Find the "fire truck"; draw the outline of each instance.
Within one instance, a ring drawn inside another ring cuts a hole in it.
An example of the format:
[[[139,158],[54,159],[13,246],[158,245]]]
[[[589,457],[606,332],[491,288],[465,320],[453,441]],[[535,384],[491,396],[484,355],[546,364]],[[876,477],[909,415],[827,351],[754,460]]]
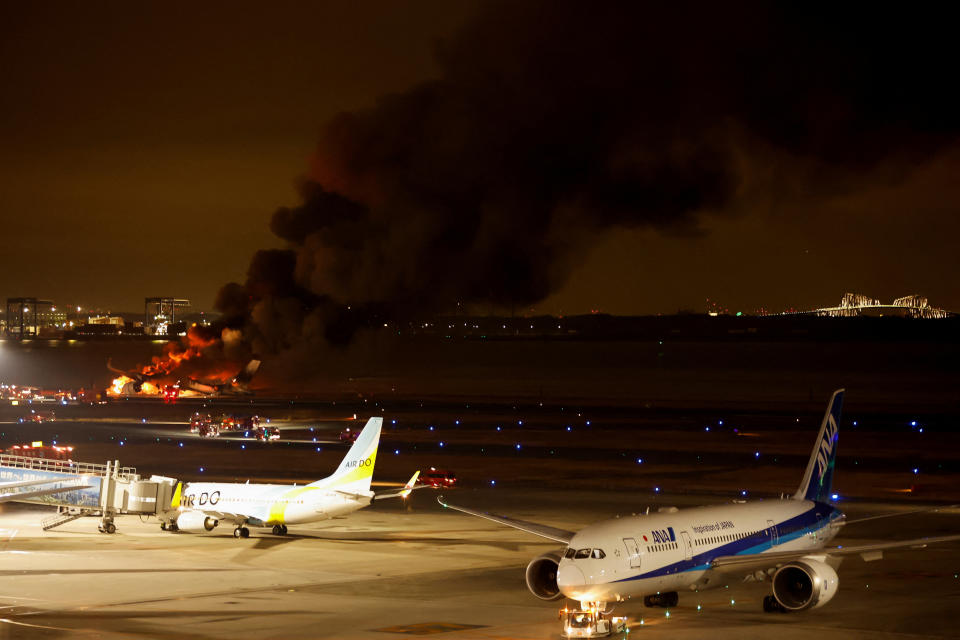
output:
[[[0,449],[0,453],[35,458],[68,462],[72,460],[73,446],[66,446],[46,445],[41,441],[35,441],[30,444],[14,445],[5,450]]]

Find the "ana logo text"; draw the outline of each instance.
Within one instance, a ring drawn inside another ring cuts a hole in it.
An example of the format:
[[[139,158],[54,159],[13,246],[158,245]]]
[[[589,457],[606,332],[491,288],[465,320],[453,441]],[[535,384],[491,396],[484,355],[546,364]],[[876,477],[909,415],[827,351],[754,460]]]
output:
[[[674,531],[672,527],[669,527],[665,530],[653,530],[652,535],[654,543],[660,544],[675,541],[676,539]]]
[[[834,416],[831,412],[827,417],[827,421],[822,440],[821,440],[817,456],[818,472],[818,478],[822,478],[827,469],[829,459],[834,447],[838,430],[838,426]]]

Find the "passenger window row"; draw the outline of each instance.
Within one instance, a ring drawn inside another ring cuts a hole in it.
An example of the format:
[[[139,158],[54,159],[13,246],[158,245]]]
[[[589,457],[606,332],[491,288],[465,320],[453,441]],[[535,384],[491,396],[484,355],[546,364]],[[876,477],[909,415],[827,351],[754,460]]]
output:
[[[649,553],[664,551],[669,550],[673,550],[678,548],[678,543],[674,542],[667,543],[652,545],[648,545],[645,550]]]
[[[724,536],[714,536],[698,539],[696,543],[699,546],[710,544],[716,544],[725,542],[729,542],[745,538],[756,534],[758,532],[754,531],[750,532],[722,535]]]

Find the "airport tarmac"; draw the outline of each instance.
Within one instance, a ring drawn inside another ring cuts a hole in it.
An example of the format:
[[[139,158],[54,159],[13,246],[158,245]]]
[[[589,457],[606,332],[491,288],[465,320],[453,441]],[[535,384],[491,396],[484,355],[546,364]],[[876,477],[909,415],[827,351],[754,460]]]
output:
[[[249,539],[234,539],[227,530],[201,535],[161,532],[156,521],[123,516],[116,535],[97,534],[95,518],[81,519],[44,533],[38,524],[47,511],[41,507],[5,504],[0,515],[0,638],[287,638],[387,639],[432,635],[470,640],[559,638],[558,602],[540,602],[525,589],[524,566],[535,556],[558,547],[554,543],[444,509],[436,504],[436,490],[417,491],[408,504],[388,500],[339,520],[292,528],[284,539],[256,529]],[[919,638],[960,637],[954,616],[960,605],[960,544],[887,554],[880,562],[847,559],[840,570],[840,593],[822,609],[798,614],[763,614],[760,607],[767,585],[731,582],[726,589],[681,594],[679,606],[668,610],[644,608],[638,601],[618,605],[617,613],[629,616],[631,635],[684,638]],[[486,488],[447,492],[448,501],[492,510],[569,529],[650,504],[625,495],[599,491]],[[960,513],[944,513],[886,519],[850,526],[837,541],[845,543],[935,535],[960,530]],[[907,508],[901,504],[860,503],[844,506],[851,518]],[[716,496],[660,496],[652,506],[674,504],[681,507],[718,501]]]

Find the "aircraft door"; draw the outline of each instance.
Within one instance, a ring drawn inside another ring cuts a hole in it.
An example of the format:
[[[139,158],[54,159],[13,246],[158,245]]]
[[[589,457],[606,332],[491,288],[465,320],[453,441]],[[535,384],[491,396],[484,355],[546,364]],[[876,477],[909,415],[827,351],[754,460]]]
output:
[[[683,542],[684,552],[684,559],[687,560],[691,559],[692,555],[692,548],[691,539],[687,531],[681,531],[680,534]]]
[[[624,544],[625,544],[630,561],[630,568],[640,568],[641,562],[640,550],[637,541],[633,538],[623,538]]]
[[[777,528],[775,522],[772,520],[767,520],[768,528],[772,547],[779,544],[779,537]]]

